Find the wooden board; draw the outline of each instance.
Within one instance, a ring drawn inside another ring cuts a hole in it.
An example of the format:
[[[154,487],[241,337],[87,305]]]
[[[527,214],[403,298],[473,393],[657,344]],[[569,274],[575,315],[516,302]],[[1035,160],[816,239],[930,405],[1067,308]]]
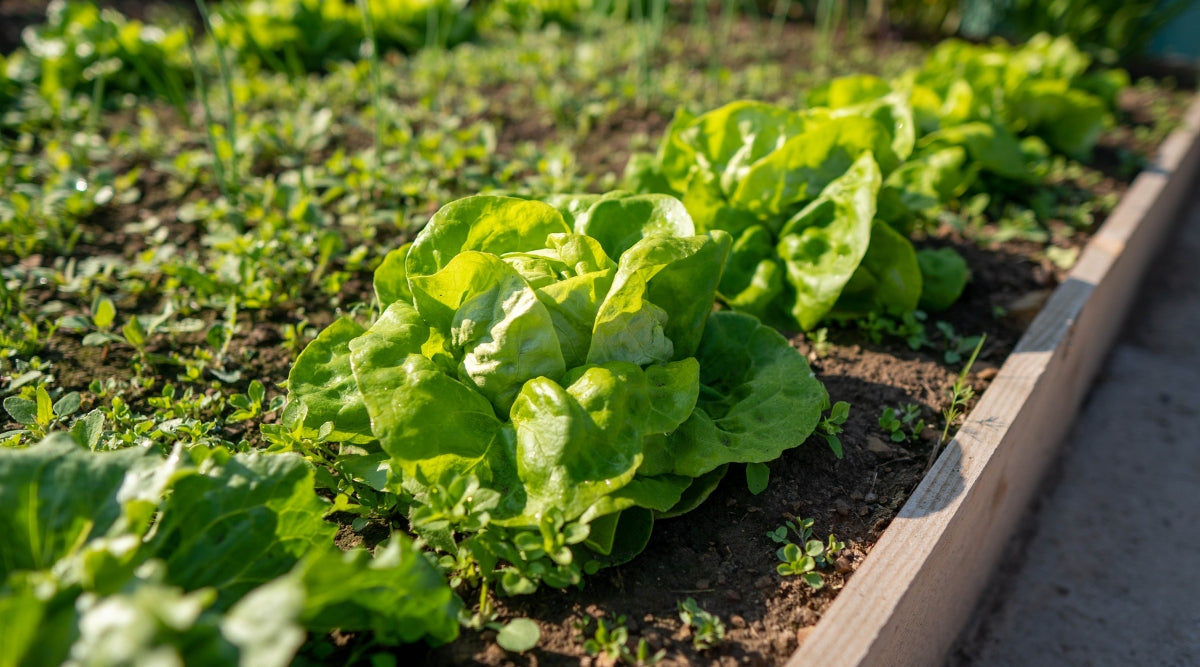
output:
[[[1141,280],[1187,199],[1198,196],[1196,173],[1200,157],[1200,95],[1190,107],[1182,127],[1170,135],[1154,161],[1136,179],[1105,224],[1091,240],[1065,282],[1056,289],[954,438],[809,636],[788,661],[788,667],[807,665],[929,665],[941,662],[960,631],[1063,437],[1072,423],[1096,373],[1119,332]]]

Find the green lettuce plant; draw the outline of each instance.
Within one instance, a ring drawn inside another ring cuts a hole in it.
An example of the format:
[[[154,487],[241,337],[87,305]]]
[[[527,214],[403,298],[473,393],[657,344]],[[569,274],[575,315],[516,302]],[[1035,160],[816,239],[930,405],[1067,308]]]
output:
[[[330,506],[314,493],[314,469],[292,454],[232,454],[222,449],[177,447],[168,458],[138,447],[112,452],[92,452],[62,432],[26,449],[0,448],[0,530],[10,537],[0,543],[0,624],[13,633],[0,648],[0,664],[128,664],[151,655],[159,660],[202,665],[289,665],[309,632],[371,631],[384,643],[451,641],[457,636],[460,600],[407,536],[395,535],[372,554],[360,548],[343,553],[333,543],[336,526],[323,520]]]
[[[884,178],[895,170],[913,149],[912,110],[900,96],[890,95],[867,104],[835,109],[821,107],[799,112],[757,102],[739,101],[697,117],[679,111],[654,157],[640,156],[631,161],[627,176],[634,189],[678,194],[701,230],[723,230],[733,237],[730,261],[719,288],[722,300],[733,308],[755,315],[776,326],[809,330],[830,315],[858,315],[877,310],[907,312],[916,308],[921,292],[921,275],[912,244],[892,226],[876,219],[877,202]]]
[[[331,324],[298,357],[290,375],[284,427],[344,443],[343,456],[369,457],[388,468],[383,488],[406,499],[411,525],[439,551],[457,580],[482,586],[481,612],[487,607],[486,586],[496,579],[508,593],[529,592],[542,581],[558,587],[578,582],[581,570],[629,559],[646,545],[655,518],[677,515],[703,502],[731,464],[771,461],[812,434],[827,396],[802,356],[774,331],[745,314],[712,309],[731,237],[720,230],[698,235],[682,204],[669,196],[616,194],[556,196],[545,202],[494,196],[469,197],[443,206],[413,242],[385,256],[374,277],[381,315],[367,328],[346,317]]]
[[[323,0],[251,0],[250,2],[224,3],[216,9],[217,20],[214,25],[217,38],[230,46],[245,64],[297,75],[329,68],[338,61],[358,59],[366,35],[360,7],[356,3],[330,2]],[[475,11],[463,0],[366,0],[376,44],[381,51],[396,50],[411,53],[425,46],[450,47],[469,39],[474,33],[476,20]]]
[[[99,9],[95,3],[55,0],[48,4],[45,23],[28,29],[22,34],[25,50],[14,53],[8,64],[9,75],[15,81],[37,87],[42,96],[57,106],[64,104],[73,93],[91,93],[94,104],[102,104],[104,95],[121,93],[144,94],[152,92],[182,108],[186,91],[187,62],[185,53],[186,33],[181,28],[165,29],[129,19],[113,9]]]

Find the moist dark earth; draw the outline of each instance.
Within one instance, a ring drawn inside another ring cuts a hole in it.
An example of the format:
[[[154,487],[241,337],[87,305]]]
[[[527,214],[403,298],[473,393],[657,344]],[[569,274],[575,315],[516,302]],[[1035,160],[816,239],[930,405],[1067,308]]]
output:
[[[640,639],[668,651],[661,664],[780,664],[793,652],[857,568],[922,477],[939,436],[952,385],[964,362],[946,363],[935,320],[945,321],[964,337],[987,332],[986,343],[966,379],[981,394],[1042,302],[1065,273],[1045,257],[1043,244],[1017,241],[979,245],[946,223],[917,244],[924,247],[954,246],[967,260],[973,276],[960,301],[948,311],[928,316],[929,346],[914,351],[902,340],[887,337],[877,343],[853,327],[829,326],[826,344],[795,334],[791,343],[805,355],[832,399],[853,405],[841,435],[845,456],[837,459],[822,438],[810,438],[771,463],[769,488],[755,497],[746,488],[743,469],[732,466],[722,486],[699,508],[683,517],[660,521],[646,550],[632,562],[586,578],[583,590],[544,590],[530,596],[497,599],[502,620],[526,616],[539,622],[542,633],[538,647],[524,656],[508,653],[494,644],[494,632],[465,632],[456,643],[438,648],[415,646],[396,651],[402,664],[612,664],[610,658],[585,656],[577,624],[586,618],[623,618],[633,646]],[[275,394],[286,379],[292,359],[281,344],[280,326],[306,318],[319,329],[333,319],[326,299],[314,294],[286,307],[242,313],[230,351],[248,378],[259,377]],[[825,569],[825,587],[815,591],[799,578],[776,574],[776,545],[766,533],[796,518],[813,518],[816,538],[833,534],[846,543],[833,568]],[[1132,176],[1125,155],[1149,155],[1154,148],[1129,128],[1148,124],[1148,100],[1131,93],[1122,99],[1121,126],[1105,136],[1092,161],[1104,177],[1076,189],[1082,198],[1123,192]],[[624,108],[594,124],[576,160],[589,173],[621,172],[634,134],[661,135],[670,119],[661,112]],[[92,378],[130,377],[131,351],[119,345],[103,351],[82,347],[77,335],[60,331],[41,355],[55,364],[57,383],[65,390],[85,390]],[[132,258],[142,241],[126,235],[118,221],[134,217],[107,207],[94,214],[73,254],[79,258],[107,254]],[[689,596],[725,622],[726,638],[712,650],[696,651],[676,605]],[[883,408],[916,404],[929,427],[912,443],[891,443],[877,423]],[[498,122],[498,153],[554,131],[553,124],[514,114]],[[6,52],[15,44],[19,23],[41,17],[41,2],[0,2],[1,45]],[[153,171],[139,184],[147,195],[139,204],[170,222],[179,203],[155,193]],[[364,272],[348,280],[339,301],[349,303],[371,299],[371,275]],[[343,526],[338,544],[376,543],[387,535],[387,526],[376,522],[359,534]],[[1063,249],[1080,248],[1088,238],[1084,232],[1066,229],[1054,241]],[[252,422],[223,437],[261,442]],[[157,393],[170,377],[159,378],[131,402],[133,408]],[[348,653],[323,658],[341,663],[361,637],[335,636]],[[180,245],[199,244],[194,228],[178,224]],[[806,55],[798,47],[779,54],[802,65]],[[38,294],[43,301],[68,298],[51,287]],[[398,230],[394,238],[379,238],[379,244],[397,245],[405,239]],[[139,304],[116,304],[123,312]],[[171,344],[189,344],[185,335]],[[33,264],[53,258],[27,258]]]

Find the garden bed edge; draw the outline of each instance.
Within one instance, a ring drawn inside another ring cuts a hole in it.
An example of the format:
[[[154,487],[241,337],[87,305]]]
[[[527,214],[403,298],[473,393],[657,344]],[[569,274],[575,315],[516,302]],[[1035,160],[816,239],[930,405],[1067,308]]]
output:
[[[1200,97],[1195,95],[1180,127],[1169,136],[1080,255],[1079,261],[1036,317],[964,423],[831,606],[788,661],[788,667],[817,664],[842,665],[927,665],[942,662],[960,631],[1077,412],[1121,328],[1142,279],[1193,189],[1200,160]]]

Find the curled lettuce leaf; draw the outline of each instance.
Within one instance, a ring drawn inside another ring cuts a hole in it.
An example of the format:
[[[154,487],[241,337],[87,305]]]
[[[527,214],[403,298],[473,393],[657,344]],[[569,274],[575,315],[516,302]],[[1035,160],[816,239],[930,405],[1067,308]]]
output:
[[[812,328],[832,309],[843,289],[857,270],[868,250],[878,190],[881,183],[880,173],[870,154],[860,158],[851,169],[828,186],[819,197],[794,216],[782,230],[777,251],[786,269],[786,279],[795,296],[790,313],[804,330]]]
[[[766,462],[778,458],[784,450],[797,446],[816,428],[827,393],[802,356],[796,354],[781,335],[747,315],[723,310],[712,315],[697,355],[700,364],[702,389],[695,412],[665,443],[673,461],[670,473],[698,478],[728,463],[741,462]]]
[[[372,440],[369,417],[351,370],[349,342],[364,333],[363,327],[352,320],[344,317],[337,320],[321,332],[301,353],[289,373],[289,391],[297,400],[289,402],[285,421],[297,422],[311,433],[316,433],[326,423],[332,424],[332,431],[328,436],[334,440],[360,443]]]

